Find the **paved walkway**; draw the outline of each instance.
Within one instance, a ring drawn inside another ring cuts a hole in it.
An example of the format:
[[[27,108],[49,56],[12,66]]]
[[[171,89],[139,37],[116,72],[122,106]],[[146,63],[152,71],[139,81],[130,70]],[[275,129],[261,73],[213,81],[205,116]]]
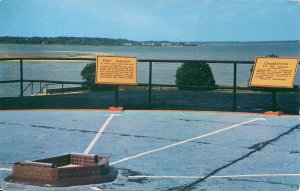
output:
[[[21,111],[1,112],[0,119],[0,146],[0,188],[7,190],[122,190],[249,190],[280,190],[293,191],[298,190],[300,181],[300,138],[299,116],[268,117],[257,114],[242,114],[215,112],[190,112],[176,111],[172,112],[152,111],[126,111],[115,115],[107,111],[89,110],[81,111],[73,110],[67,111]],[[15,184],[8,184],[2,181],[4,177],[10,174],[9,170],[14,162],[37,159],[71,152],[81,153],[86,152],[93,154],[106,155],[110,157],[110,164],[116,168],[119,172],[117,179],[111,183],[63,188],[56,188],[38,187]]]

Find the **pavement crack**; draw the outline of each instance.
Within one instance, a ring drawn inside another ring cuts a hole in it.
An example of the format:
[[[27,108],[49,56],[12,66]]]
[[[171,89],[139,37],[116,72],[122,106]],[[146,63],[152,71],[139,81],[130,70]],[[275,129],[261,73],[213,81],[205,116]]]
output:
[[[56,127],[43,125],[29,124],[11,123],[6,123],[4,124],[15,125],[21,126],[22,125],[27,125],[31,127],[43,129],[54,130],[66,131],[71,132],[90,133],[96,134],[97,132],[98,131],[79,129],[73,129],[60,127]],[[151,136],[141,135],[132,134],[120,133],[107,132],[103,132],[103,134],[114,135],[116,135],[124,137],[128,137],[143,138],[153,139],[170,141],[175,142],[179,142],[183,140],[177,139],[167,138]],[[205,144],[211,144],[207,142],[197,141],[191,141],[189,142],[200,144],[200,145]],[[3,123],[1,122],[0,122],[1,125]]]
[[[179,118],[181,119],[176,119],[176,120],[188,122],[204,122],[218,124],[235,124],[231,122],[217,121],[209,120],[197,119],[199,120],[195,119],[191,119]]]
[[[266,145],[266,141],[262,141],[264,142],[257,143],[247,148],[250,149],[254,149],[255,150],[261,148],[265,143]]]
[[[290,154],[300,154],[300,151],[296,150],[293,150],[288,153]]]
[[[242,156],[232,161],[231,161],[224,165],[212,171],[208,174],[202,178],[199,179],[187,185],[180,186],[167,189],[168,191],[179,190],[185,190],[187,191],[196,189],[195,188],[196,184],[200,183],[204,181],[211,176],[212,176],[224,169],[236,163],[241,161],[255,153],[261,151],[267,146],[274,143],[280,139],[280,138],[289,134],[295,130],[299,129],[300,128],[300,124],[294,126],[287,131],[278,135],[278,136],[272,139],[258,143],[253,146],[252,147],[253,150]]]
[[[121,171],[121,175],[127,178],[127,180],[129,176],[133,176],[145,174],[139,171],[135,171],[131,169],[127,168],[116,168]],[[126,181],[133,182],[143,184],[146,182],[150,182],[151,180],[144,178],[140,179],[131,179]],[[146,175],[150,175],[152,174],[148,174]]]

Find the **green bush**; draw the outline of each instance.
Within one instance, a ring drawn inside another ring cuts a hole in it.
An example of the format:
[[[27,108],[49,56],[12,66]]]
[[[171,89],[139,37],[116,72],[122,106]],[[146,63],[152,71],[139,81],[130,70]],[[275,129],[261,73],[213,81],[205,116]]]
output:
[[[96,64],[97,63],[93,62],[86,65],[81,72],[82,79],[85,80],[85,84],[82,86],[84,87],[91,91],[111,90],[115,89],[114,88],[114,85],[101,85],[95,84],[95,80]]]
[[[203,62],[184,62],[182,66],[177,69],[176,76],[176,84],[180,90],[204,90],[213,89],[216,84],[210,67],[207,63]],[[199,86],[210,86],[211,88],[196,87]]]

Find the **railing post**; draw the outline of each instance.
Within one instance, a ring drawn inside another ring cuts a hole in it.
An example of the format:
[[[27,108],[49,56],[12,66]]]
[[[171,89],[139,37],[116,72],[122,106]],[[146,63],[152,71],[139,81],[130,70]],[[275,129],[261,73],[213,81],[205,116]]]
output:
[[[275,88],[272,92],[272,110],[273,112],[277,111],[277,102],[276,91]]]
[[[118,91],[119,87],[117,84],[115,87],[115,107],[118,107],[119,103],[117,102],[119,101],[118,98]]]
[[[237,86],[237,63],[234,63],[234,67],[233,82],[233,99],[232,110],[234,113],[237,109],[236,108],[236,102]]]
[[[20,95],[22,99],[23,97],[23,61],[24,60],[20,59]]]
[[[31,82],[31,96],[33,93],[33,83],[35,82]]]
[[[64,87],[64,83],[62,83],[62,87],[61,90],[62,88],[61,92],[63,96],[64,93],[64,89],[63,91]]]
[[[152,100],[152,62],[149,62],[149,79],[148,94],[148,107],[151,108]]]

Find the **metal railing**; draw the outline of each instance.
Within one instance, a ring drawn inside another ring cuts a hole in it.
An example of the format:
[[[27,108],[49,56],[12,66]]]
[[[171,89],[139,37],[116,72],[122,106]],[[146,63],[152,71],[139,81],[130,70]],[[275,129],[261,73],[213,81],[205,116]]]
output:
[[[170,60],[160,59],[138,59],[138,63],[148,63],[149,65],[148,75],[149,75],[148,83],[139,83],[138,86],[144,87],[148,87],[148,105],[151,109],[152,99],[152,89],[154,86],[167,87],[178,87],[177,85],[167,84],[153,84],[153,63],[174,63],[197,62],[204,62],[209,64],[213,64],[217,63],[222,64],[229,64],[233,66],[233,77],[232,86],[218,86],[214,88],[221,89],[232,89],[232,111],[237,111],[237,90],[265,90],[261,88],[250,88],[243,86],[237,86],[237,65],[252,65],[255,61],[248,61],[226,60],[174,60],[168,59]],[[42,92],[44,88],[48,87],[49,83],[54,84],[61,84],[61,93],[64,94],[64,84],[72,84],[83,85],[84,82],[57,81],[49,80],[27,80],[23,79],[23,61],[36,60],[51,61],[55,60],[56,61],[92,61],[96,62],[94,58],[63,58],[57,57],[53,58],[45,57],[40,57],[38,58],[0,58],[0,61],[13,61],[11,60],[19,61],[20,65],[20,79],[16,80],[10,80],[0,81],[0,83],[20,83],[20,93],[19,97],[22,99],[24,96],[24,92],[30,87],[33,94],[33,83],[39,83],[40,87],[39,91],[34,95],[36,95]],[[276,92],[280,89],[272,89],[272,102],[273,110],[276,110]],[[119,87],[120,86],[116,85],[115,94],[115,105],[118,106],[119,96],[118,98]],[[292,91],[299,91],[299,87],[295,87]],[[23,86],[25,82],[30,83],[24,88]],[[42,83],[46,83],[43,87]]]

